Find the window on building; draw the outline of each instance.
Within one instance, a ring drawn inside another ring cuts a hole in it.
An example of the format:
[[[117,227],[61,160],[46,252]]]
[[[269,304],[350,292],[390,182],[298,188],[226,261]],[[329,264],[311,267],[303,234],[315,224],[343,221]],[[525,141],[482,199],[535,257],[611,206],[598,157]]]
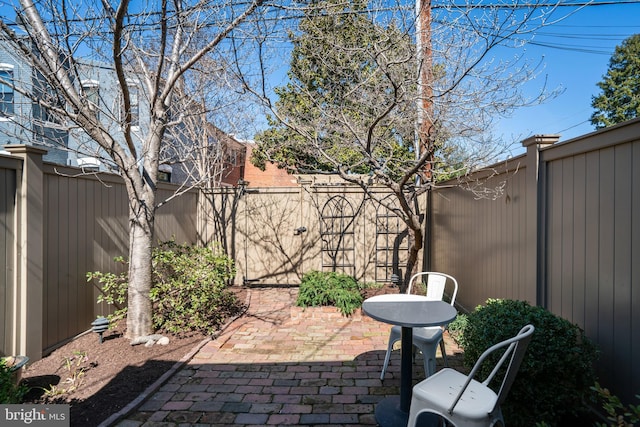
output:
[[[158,176],[158,181],[161,182],[171,182],[172,167],[168,165],[164,164],[160,164],[162,165],[159,165]]]
[[[13,77],[13,65],[9,64],[0,63],[0,117],[9,117],[14,115],[14,100]]]
[[[34,75],[32,78],[32,84],[31,88],[33,100],[31,107],[31,113],[36,125],[40,128],[54,129],[64,130],[65,118],[60,112],[65,110],[65,102],[60,93],[55,90],[46,80],[44,76],[38,71],[34,69]]]
[[[96,117],[99,117],[100,94],[99,89],[99,82],[94,80],[85,80],[81,82],[82,88],[83,97],[89,102],[89,106],[92,111],[96,114]]]
[[[44,122],[49,127],[55,127],[64,123],[64,119],[55,111],[57,109],[64,110],[64,101],[54,89],[49,86],[45,88],[41,89],[43,93],[39,93],[39,97],[47,104],[53,108],[49,108],[38,106],[34,106],[34,117],[38,118]]]
[[[139,99],[138,88],[132,84],[128,84],[129,94],[130,98],[131,126],[139,126]]]
[[[139,91],[138,87],[133,80],[127,79],[127,87],[129,92],[130,110],[131,118],[130,125],[133,127],[139,127]],[[122,123],[124,123],[126,117],[126,113],[123,99],[121,99],[120,106],[121,110],[120,117]]]

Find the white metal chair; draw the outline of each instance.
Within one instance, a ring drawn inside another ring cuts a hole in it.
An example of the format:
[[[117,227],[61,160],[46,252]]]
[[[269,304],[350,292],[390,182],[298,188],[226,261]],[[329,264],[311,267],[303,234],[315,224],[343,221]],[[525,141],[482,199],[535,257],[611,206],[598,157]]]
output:
[[[435,363],[437,347],[439,342],[445,366],[448,366],[443,338],[443,332],[447,326],[443,327],[433,327],[413,328],[413,345],[423,353],[425,376],[428,377],[435,371]],[[448,281],[452,282],[453,289],[450,301],[451,305],[454,305],[458,289],[458,284],[455,278],[447,274],[436,272],[422,272],[412,275],[406,292],[410,295],[415,280],[420,277],[426,276],[426,297],[430,300],[442,300],[444,296]],[[386,355],[380,377],[383,381],[389,362],[394,343],[401,339],[401,326],[392,326],[390,333]]]
[[[419,418],[422,414],[430,414],[432,424],[434,415],[457,427],[504,426],[504,421],[500,406],[504,401],[514,380],[534,331],[534,326],[529,324],[522,328],[516,336],[496,344],[484,351],[475,364],[468,376],[449,368],[445,368],[414,386],[413,390],[408,427],[418,426]],[[475,380],[474,377],[484,361],[491,353],[504,347],[508,347],[487,378],[481,383]],[[508,358],[509,362],[497,395],[488,385]]]

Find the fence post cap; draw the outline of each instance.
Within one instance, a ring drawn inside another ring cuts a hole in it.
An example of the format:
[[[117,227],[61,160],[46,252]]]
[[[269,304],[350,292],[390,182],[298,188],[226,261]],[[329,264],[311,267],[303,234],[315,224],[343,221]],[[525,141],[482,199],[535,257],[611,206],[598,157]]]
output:
[[[557,135],[534,135],[529,137],[525,139],[521,142],[524,147],[527,147],[534,144],[541,145],[547,145],[557,143],[561,135]]]

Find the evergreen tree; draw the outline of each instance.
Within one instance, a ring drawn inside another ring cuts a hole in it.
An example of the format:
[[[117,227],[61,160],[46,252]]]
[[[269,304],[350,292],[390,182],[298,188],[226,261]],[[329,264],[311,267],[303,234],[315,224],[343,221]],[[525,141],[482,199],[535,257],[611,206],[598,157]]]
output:
[[[280,166],[296,172],[333,172],[366,173],[385,167],[400,170],[411,166],[416,158],[413,153],[415,106],[415,62],[406,60],[415,56],[415,47],[409,35],[392,26],[385,28],[371,20],[366,13],[366,1],[357,1],[347,4],[340,1],[330,0],[308,4],[297,31],[289,34],[293,47],[287,84],[275,89],[277,99],[273,116],[268,117],[270,128],[256,136],[258,145],[253,154],[253,163],[262,168],[266,160],[274,161]],[[380,159],[391,160],[384,165],[379,163]],[[413,91],[412,96],[406,96],[406,91]],[[403,82],[400,88],[396,82]]]
[[[592,106],[595,110],[591,118],[591,123],[597,128],[602,128],[640,117],[640,33],[623,40],[621,45],[616,47],[615,51],[610,60],[608,70],[602,81],[596,85],[601,89],[602,93],[592,98]]]

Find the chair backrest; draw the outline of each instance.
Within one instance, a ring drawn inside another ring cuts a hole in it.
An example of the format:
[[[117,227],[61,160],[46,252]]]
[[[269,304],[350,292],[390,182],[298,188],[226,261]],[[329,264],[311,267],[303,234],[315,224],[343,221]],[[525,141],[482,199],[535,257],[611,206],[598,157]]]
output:
[[[492,410],[494,410],[503,403],[515,379],[518,370],[523,359],[535,328],[530,323],[521,329],[517,335],[492,346],[483,352],[474,365],[463,387],[449,409],[449,413],[453,412],[454,408],[464,393],[468,385],[474,377],[484,361],[491,353],[508,345],[508,347],[489,375],[482,383],[487,387],[506,360],[510,358],[509,364],[505,373],[498,393],[496,402]]]
[[[407,289],[407,293],[411,293],[412,287],[415,279],[422,276],[427,276],[426,291],[426,297],[430,300],[442,300],[444,296],[447,282],[449,279],[453,284],[453,290],[450,302],[452,306],[454,305],[458,289],[458,284],[455,278],[447,274],[438,272],[420,272],[415,274],[411,277]]]

